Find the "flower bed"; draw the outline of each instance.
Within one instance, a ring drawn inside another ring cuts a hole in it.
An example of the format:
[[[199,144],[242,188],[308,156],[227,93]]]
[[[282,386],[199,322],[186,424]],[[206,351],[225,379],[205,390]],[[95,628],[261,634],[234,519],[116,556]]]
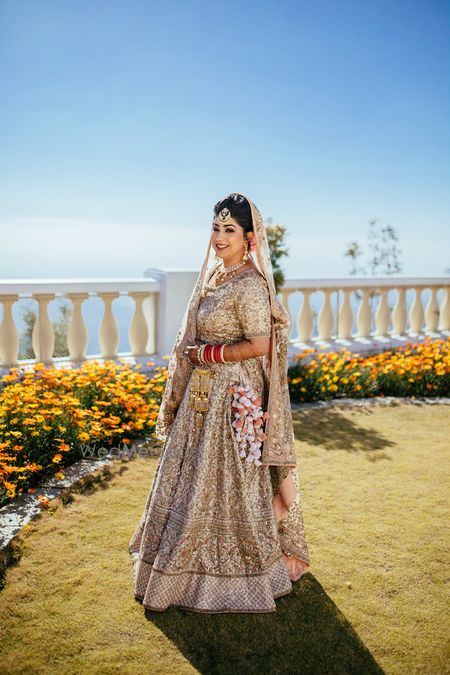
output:
[[[167,376],[167,367],[155,367],[150,376],[138,372],[139,365],[134,368],[111,361],[104,362],[88,361],[79,369],[45,368],[42,363],[35,364],[31,370],[25,372],[18,368],[11,368],[9,374],[2,377],[0,383],[0,506],[35,485],[44,477],[63,478],[62,468],[85,456],[82,451],[92,445],[109,448],[117,444],[129,445],[132,441],[148,437],[153,432]]]
[[[139,366],[134,367],[109,361],[104,362],[88,361],[79,369],[46,368],[39,362],[28,372],[14,367],[0,381],[0,506],[37,484],[44,477],[63,478],[62,468],[87,455],[86,448],[94,446],[109,448],[121,443],[125,445],[152,435],[167,377],[167,367],[155,367],[150,376],[138,372]],[[287,374],[292,402],[304,402],[340,398],[363,398],[390,396],[427,397],[450,396],[450,338],[435,341],[428,338],[422,343],[407,343],[404,348],[389,349],[380,353],[364,356],[346,351],[324,353],[314,349],[307,349],[296,357]]]
[[[427,337],[423,343],[406,342],[405,347],[386,350],[380,353],[362,356],[349,350],[323,353],[315,349],[309,349],[296,356],[294,364],[289,368],[288,378],[291,400],[297,402],[305,402],[341,398],[368,398],[378,396],[434,397],[439,396],[450,396],[450,338],[433,340]]]

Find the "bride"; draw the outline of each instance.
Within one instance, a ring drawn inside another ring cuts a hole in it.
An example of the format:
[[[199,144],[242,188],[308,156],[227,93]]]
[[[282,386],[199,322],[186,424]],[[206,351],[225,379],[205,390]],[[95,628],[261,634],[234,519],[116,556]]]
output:
[[[292,591],[293,585],[310,566],[304,531],[287,376],[288,313],[277,299],[267,238],[260,212],[250,199],[234,192],[216,204],[206,255],[176,338],[168,366],[168,377],[156,424],[156,435],[164,444],[145,507],[129,545],[133,566],[135,597],[149,610],[165,611],[170,605],[189,610],[212,613],[277,611],[274,599]]]

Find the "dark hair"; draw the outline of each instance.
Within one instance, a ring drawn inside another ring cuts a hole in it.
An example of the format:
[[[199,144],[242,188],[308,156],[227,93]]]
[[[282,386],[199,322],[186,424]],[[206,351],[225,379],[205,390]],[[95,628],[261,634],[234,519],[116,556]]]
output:
[[[237,193],[233,193],[224,199],[216,203],[214,207],[214,213],[216,217],[223,208],[228,208],[233,219],[243,228],[245,233],[253,231],[253,226],[251,213],[251,209],[249,203],[245,197]]]

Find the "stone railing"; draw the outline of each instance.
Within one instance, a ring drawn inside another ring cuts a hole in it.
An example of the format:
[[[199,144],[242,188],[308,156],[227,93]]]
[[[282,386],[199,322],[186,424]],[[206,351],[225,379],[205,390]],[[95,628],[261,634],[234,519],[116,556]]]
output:
[[[152,361],[162,363],[161,359],[169,354],[199,271],[154,268],[146,270],[144,278],[117,280],[0,280],[0,302],[3,307],[3,319],[0,325],[0,369],[5,370],[19,363],[19,332],[13,313],[14,304],[23,299],[34,299],[39,306],[32,333],[32,346],[37,361],[49,364],[59,360],[77,364],[88,358],[116,359],[120,355],[138,360],[152,356]],[[395,276],[323,279],[287,279],[279,297],[287,309],[301,296],[304,300],[296,315],[291,309],[291,346],[294,351],[309,345],[327,348],[356,345],[358,349],[364,344],[371,345],[409,338],[419,339],[427,335],[437,337],[450,334],[450,276],[412,277]],[[54,328],[48,314],[48,303],[60,297],[66,298],[72,302],[72,314],[67,336],[68,357],[54,358]],[[103,301],[103,314],[98,331],[100,353],[86,355],[89,334],[82,312],[83,302],[94,295]],[[119,331],[113,308],[114,299],[125,295],[134,299],[134,312],[128,327],[128,338],[131,351],[118,353]],[[331,299],[333,293],[337,293],[338,307],[334,308]],[[425,307],[422,296],[428,290],[429,298]],[[376,309],[372,307],[374,293],[378,293]],[[414,293],[408,308],[406,293]],[[396,295],[391,308],[392,293]],[[321,300],[316,294],[322,292]],[[298,334],[293,338],[295,328]]]
[[[297,316],[291,317],[291,329],[297,328],[296,343],[360,341],[377,342],[382,338],[419,338],[425,335],[438,336],[448,334],[450,327],[450,276],[422,277],[412,277],[404,275],[394,276],[347,277],[332,279],[288,279],[281,292],[282,303],[288,309],[289,297],[297,292],[302,292],[303,302]],[[313,314],[311,303],[311,295],[318,291],[323,294],[317,320],[317,335],[314,337]],[[331,293],[337,293],[339,309],[333,308],[331,301]],[[413,298],[408,309],[405,295],[409,291],[413,292]],[[429,291],[429,298],[424,308],[423,291]],[[377,307],[373,309],[371,299],[378,295]],[[396,295],[392,308],[389,304],[388,298],[392,299],[392,292]],[[350,302],[354,292],[359,292],[360,297]],[[442,298],[439,305],[437,296],[440,291]]]
[[[66,360],[76,363],[85,360],[88,341],[88,330],[83,317],[82,308],[84,301],[90,297],[97,296],[103,301],[103,312],[98,335],[101,351],[99,355],[102,359],[115,359],[118,355],[119,331],[112,307],[113,300],[122,295],[127,295],[135,301],[134,313],[128,329],[128,337],[131,348],[130,356],[138,357],[155,352],[156,300],[159,290],[158,283],[154,280],[138,279],[116,280],[100,280],[14,280],[0,281],[0,301],[3,306],[3,320],[0,326],[0,366],[4,368],[18,364],[19,334],[13,316],[12,306],[19,300],[27,298],[37,301],[38,307],[37,317],[32,330],[32,346],[37,361],[49,364],[56,360]],[[55,341],[54,328],[48,316],[48,306],[51,301],[61,297],[67,298],[72,304],[72,315],[67,334],[67,345],[69,356],[64,359],[53,359]]]

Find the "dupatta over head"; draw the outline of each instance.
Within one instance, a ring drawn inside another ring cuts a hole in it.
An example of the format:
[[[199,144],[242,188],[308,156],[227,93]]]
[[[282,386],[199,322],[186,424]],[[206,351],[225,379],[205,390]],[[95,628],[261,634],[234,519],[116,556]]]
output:
[[[285,465],[296,466],[295,442],[287,377],[288,363],[288,347],[290,323],[289,313],[277,299],[269,247],[263,221],[259,210],[249,198],[239,193],[250,205],[255,245],[255,250],[247,253],[266,280],[269,292],[272,318],[269,356],[264,358],[269,388],[267,406],[268,418],[265,424],[266,438],[263,442],[260,460],[262,464],[280,466]],[[165,441],[189,381],[193,366],[183,353],[187,345],[195,345],[196,331],[196,321],[198,305],[211,268],[215,265],[213,249],[210,236],[204,261],[193,290],[173,347],[168,364],[168,376],[156,423],[155,434],[160,440]]]

